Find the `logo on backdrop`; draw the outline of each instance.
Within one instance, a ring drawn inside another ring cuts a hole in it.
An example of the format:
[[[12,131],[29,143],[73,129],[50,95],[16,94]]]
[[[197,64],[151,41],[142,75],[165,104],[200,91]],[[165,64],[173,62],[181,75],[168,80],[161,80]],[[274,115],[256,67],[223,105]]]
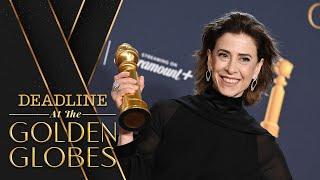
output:
[[[151,53],[142,52],[141,54],[140,52],[140,57],[137,65],[140,69],[154,73],[158,75],[178,81],[192,79],[193,77],[192,70],[188,69],[179,68],[179,64],[175,61],[166,59],[150,54]],[[111,44],[111,40],[109,40],[105,53],[105,54],[103,62],[104,67],[107,63],[107,61]]]
[[[172,78],[172,79],[177,81],[182,80],[187,80],[191,78],[193,78],[192,70],[185,70],[181,68],[178,67],[178,63],[175,61],[170,60],[159,57],[156,56],[148,53],[142,52],[141,57],[138,62],[137,66],[141,69],[160,75],[168,78]]]
[[[315,3],[310,6],[308,12],[308,21],[311,26],[316,29],[320,30],[320,1],[319,3]]]
[[[167,78],[170,78],[177,81],[184,80],[192,79],[193,75],[192,70],[188,69],[179,68],[179,66],[177,62],[172,60],[165,59],[151,54],[150,53],[142,52],[141,54],[140,52],[140,57],[138,62],[137,65],[140,69],[163,76]],[[111,45],[111,41],[110,39],[106,48],[105,54],[103,62],[104,67],[107,63],[108,56]]]

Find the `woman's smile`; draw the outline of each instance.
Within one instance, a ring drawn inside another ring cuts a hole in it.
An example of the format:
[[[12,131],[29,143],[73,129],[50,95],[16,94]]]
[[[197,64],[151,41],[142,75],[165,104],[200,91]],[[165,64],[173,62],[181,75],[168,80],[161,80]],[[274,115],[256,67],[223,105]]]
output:
[[[223,83],[227,86],[232,86],[237,85],[240,80],[241,79],[225,76],[221,76],[220,74],[220,77]]]

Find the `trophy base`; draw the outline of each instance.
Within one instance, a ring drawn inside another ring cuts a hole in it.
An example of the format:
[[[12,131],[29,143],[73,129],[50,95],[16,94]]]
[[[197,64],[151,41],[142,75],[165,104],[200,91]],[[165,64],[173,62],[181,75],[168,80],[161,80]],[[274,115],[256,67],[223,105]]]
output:
[[[128,109],[119,115],[119,123],[120,127],[128,131],[137,131],[139,130],[146,124],[150,121],[151,117],[149,112],[143,109],[139,108],[130,108],[132,109]]]

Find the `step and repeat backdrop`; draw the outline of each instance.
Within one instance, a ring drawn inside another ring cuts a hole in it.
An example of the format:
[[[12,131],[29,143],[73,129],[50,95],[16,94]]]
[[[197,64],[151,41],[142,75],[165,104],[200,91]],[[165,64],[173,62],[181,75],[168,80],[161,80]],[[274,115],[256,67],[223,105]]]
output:
[[[280,135],[278,141],[284,152],[290,169],[295,179],[304,180],[315,180],[319,178],[318,172],[320,168],[320,135],[319,130],[320,124],[318,110],[320,106],[319,99],[320,86],[319,82],[320,54],[320,1],[297,0],[291,1],[280,0],[262,1],[253,1],[245,0],[241,1],[231,0],[220,1],[212,0],[190,1],[154,1],[142,0],[138,1],[124,1],[122,5],[110,35],[104,44],[104,48],[96,65],[94,73],[89,80],[89,88],[92,93],[110,93],[114,75],[117,74],[117,67],[114,63],[115,51],[118,45],[125,42],[130,43],[139,51],[139,74],[145,76],[145,87],[142,94],[143,98],[150,106],[157,101],[164,99],[173,98],[189,94],[193,94],[195,58],[191,55],[201,47],[202,26],[225,13],[236,10],[250,13],[267,26],[272,35],[277,41],[282,57],[290,61],[294,66],[291,76],[287,81],[286,91],[279,122],[280,128]],[[263,120],[266,110],[269,97],[267,93],[260,103],[248,108],[249,112],[258,120]],[[109,107],[97,109],[101,113],[118,113],[110,96],[108,98]],[[118,116],[104,116],[102,120],[112,128]]]

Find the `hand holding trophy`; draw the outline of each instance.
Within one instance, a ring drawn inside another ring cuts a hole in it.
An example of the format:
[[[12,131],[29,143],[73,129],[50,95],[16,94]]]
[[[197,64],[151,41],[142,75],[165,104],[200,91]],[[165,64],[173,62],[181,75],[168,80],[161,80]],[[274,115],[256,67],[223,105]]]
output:
[[[138,55],[138,51],[130,45],[126,43],[122,43],[117,49],[115,56],[115,62],[118,67],[119,74],[115,76],[111,95],[113,99],[116,103],[120,111],[119,122],[120,127],[128,131],[135,131],[140,129],[146,123],[151,119],[150,113],[148,109],[148,105],[143,101],[141,96],[141,92],[143,88],[143,78],[138,76],[137,69]]]

